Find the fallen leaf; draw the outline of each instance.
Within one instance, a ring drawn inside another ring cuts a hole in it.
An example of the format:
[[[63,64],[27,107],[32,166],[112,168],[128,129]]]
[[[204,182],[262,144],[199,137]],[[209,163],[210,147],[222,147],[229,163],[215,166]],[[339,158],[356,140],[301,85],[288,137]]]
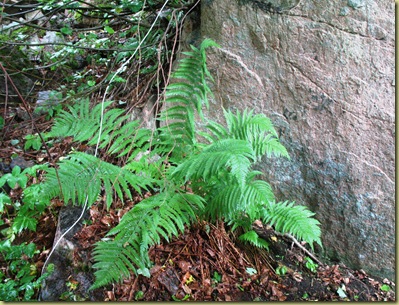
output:
[[[191,267],[192,267],[191,264],[186,261],[179,261],[178,264],[179,267],[182,271],[184,273],[188,272]]]
[[[185,293],[187,294],[191,294],[192,292],[192,290],[185,284],[183,284],[182,287]]]
[[[303,278],[301,274],[295,271],[294,273],[293,271],[292,277],[295,281],[300,282],[304,279]]]
[[[215,253],[210,249],[206,249],[206,250],[211,257],[214,257],[215,255]]]

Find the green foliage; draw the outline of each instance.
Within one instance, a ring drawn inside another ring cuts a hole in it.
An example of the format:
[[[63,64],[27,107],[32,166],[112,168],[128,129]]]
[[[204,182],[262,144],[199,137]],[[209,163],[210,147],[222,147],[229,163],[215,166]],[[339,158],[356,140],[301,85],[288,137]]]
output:
[[[32,231],[36,231],[36,227],[38,220],[38,218],[49,204],[49,200],[47,201],[42,197],[40,195],[38,191],[41,187],[40,185],[35,185],[25,188],[29,177],[33,176],[37,170],[44,166],[36,166],[28,168],[21,172],[20,168],[16,166],[11,173],[3,175],[0,179],[0,185],[2,186],[6,183],[14,189],[19,187],[24,188],[22,202],[16,201],[14,202],[6,193],[2,192],[0,194],[0,212],[8,218],[9,226],[1,232],[10,242],[14,241],[16,235],[22,232],[23,230],[28,229]],[[9,210],[13,210],[13,214],[9,214]]]
[[[59,162],[59,167],[57,171],[53,168],[45,169],[46,182],[41,185],[41,191],[40,196],[45,200],[49,200],[56,197],[62,198],[64,202],[71,202],[74,204],[84,205],[87,199],[89,206],[96,201],[102,189],[106,196],[106,202],[108,209],[113,201],[114,189],[117,196],[123,201],[125,195],[132,199],[131,188],[139,192],[143,189],[147,189],[152,182],[151,178],[147,179],[146,177],[135,175],[130,171],[122,167],[116,166],[107,162],[103,161],[96,157],[82,152],[74,152],[66,158]]]
[[[248,242],[254,246],[261,248],[269,249],[269,243],[263,239],[259,237],[257,233],[255,231],[251,230],[243,234],[239,237],[240,240]]]
[[[102,241],[97,244],[94,252],[97,262],[93,267],[99,269],[96,273],[96,282],[93,288],[102,286],[112,281],[118,282],[123,278],[129,276],[130,271],[150,277],[149,267],[150,263],[148,255],[148,248],[153,245],[160,243],[162,237],[169,241],[172,236],[176,236],[185,229],[185,225],[191,224],[195,220],[198,210],[202,209],[204,204],[203,200],[200,196],[192,194],[173,192],[168,190],[148,198],[133,207],[122,219],[119,225],[112,229],[106,236],[116,236],[112,241]]]
[[[37,151],[38,150],[41,148],[42,144],[42,142],[38,134],[33,134],[35,135],[29,135],[25,136],[25,143],[24,148],[25,150],[29,150],[31,148]]]
[[[310,270],[312,273],[316,273],[318,266],[318,264],[314,263],[312,259],[308,257],[305,257],[305,264],[306,268]]]
[[[34,256],[40,252],[34,243],[16,245],[12,244],[18,234],[27,229],[32,231],[36,231],[38,219],[48,205],[39,194],[40,185],[34,185],[26,188],[27,183],[30,177],[34,175],[42,166],[36,166],[28,168],[23,171],[16,165],[11,173],[3,175],[0,179],[1,186],[7,184],[13,189],[24,188],[21,202],[12,200],[9,195],[3,192],[0,193],[0,212],[2,216],[0,224],[7,226],[0,232],[3,237],[0,243],[0,259],[7,264],[0,270],[0,299],[4,301],[29,301],[35,298],[35,295],[38,291],[42,282],[48,275],[48,272],[40,276],[34,263]],[[51,268],[46,271],[50,272]]]
[[[380,291],[389,292],[391,288],[390,287],[390,286],[386,284],[382,284],[384,285],[381,285],[380,289],[382,290]]]
[[[282,276],[284,276],[287,272],[288,271],[287,267],[283,265],[279,265],[275,270],[277,275]]]
[[[25,189],[28,179],[24,172],[21,172],[21,168],[19,166],[15,166],[12,170],[12,172],[10,173],[4,174],[0,179],[0,187],[4,186],[7,183],[12,189],[18,186]]]
[[[254,164],[264,156],[288,156],[286,149],[281,145],[270,120],[262,114],[254,115],[251,111],[237,112],[224,111],[227,127],[204,118],[203,107],[209,107],[207,96],[210,92],[206,82],[210,77],[206,64],[205,48],[216,45],[212,40],[205,40],[198,49],[193,47],[180,62],[178,69],[172,75],[176,81],[166,87],[164,110],[159,114],[161,126],[154,131],[141,128],[138,121],[129,121],[123,110],[112,108],[111,101],[91,107],[88,99],[80,99],[66,111],[60,112],[51,131],[43,136],[46,140],[56,137],[73,136],[75,141],[84,142],[90,146],[96,145],[104,156],[124,157],[125,165],[121,167],[109,163],[95,156],[80,152],[73,152],[57,164],[57,168],[44,168],[45,180],[36,191],[27,191],[40,197],[45,203],[55,197],[81,205],[94,203],[101,194],[105,194],[107,207],[111,205],[114,195],[123,200],[125,196],[132,198],[132,189],[139,193],[144,189],[152,191],[154,195],[136,204],[94,249],[96,280],[92,288],[103,286],[111,282],[118,282],[130,276],[131,272],[148,276],[151,263],[148,254],[149,247],[178,235],[187,227],[202,218],[211,220],[224,219],[232,226],[232,230],[242,226],[244,233],[239,239],[267,249],[267,244],[250,227],[257,218],[275,226],[277,231],[290,233],[313,246],[314,242],[321,244],[319,222],[312,218],[313,214],[304,207],[285,202],[276,204],[271,186],[265,181],[256,178],[263,174],[253,169]],[[197,124],[206,126],[204,131],[197,130]]]
[[[36,250],[36,245],[33,243],[17,245],[11,245],[10,241],[7,240],[0,243],[0,251],[2,259],[7,263],[8,268],[0,270],[0,299],[3,301],[31,301],[40,287],[43,280],[49,276],[53,269],[53,265],[50,265],[46,273],[40,276],[37,271],[36,266],[33,262],[33,256],[41,251]]]
[[[296,237],[309,243],[310,246],[313,250],[313,243],[315,242],[321,246],[322,246],[320,238],[321,232],[319,226],[320,222],[311,217],[315,214],[310,211],[304,206],[293,205],[296,203],[287,201],[278,203],[272,202],[269,208],[262,211],[261,217],[264,222],[274,226],[276,231],[283,233],[290,233],[295,235]]]

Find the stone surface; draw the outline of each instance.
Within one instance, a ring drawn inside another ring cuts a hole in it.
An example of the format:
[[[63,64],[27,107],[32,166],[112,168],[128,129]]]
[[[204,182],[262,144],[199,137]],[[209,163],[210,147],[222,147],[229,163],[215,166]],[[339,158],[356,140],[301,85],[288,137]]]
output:
[[[65,300],[69,301],[78,300],[95,301],[102,300],[102,295],[99,289],[89,291],[90,286],[94,283],[94,276],[91,271],[86,271],[84,266],[78,266],[74,265],[74,251],[78,248],[77,240],[73,237],[82,227],[83,220],[88,219],[89,214],[87,209],[82,218],[63,238],[62,235],[77,221],[82,212],[82,207],[70,206],[66,206],[61,209],[59,216],[58,224],[53,246],[58,242],[56,249],[48,260],[48,264],[54,264],[54,271],[44,282],[40,294],[40,301],[56,301]],[[77,288],[71,291],[74,299],[65,299],[65,297],[70,290],[66,284],[70,281],[77,284]],[[80,250],[79,255],[84,258],[85,254]],[[62,237],[62,240],[58,241]]]
[[[265,159],[258,167],[266,173],[279,200],[292,200],[310,206],[322,224],[322,239],[328,256],[353,268],[362,268],[372,274],[393,279],[395,267],[395,211],[394,196],[395,192],[394,101],[394,3],[390,1],[279,1],[241,0],[203,0],[199,24],[190,24],[191,29],[184,38],[187,43],[198,43],[205,37],[211,38],[221,45],[220,49],[210,52],[207,65],[215,79],[213,90],[215,95],[209,113],[212,118],[222,121],[222,107],[233,109],[254,109],[255,113],[263,112],[272,119],[283,143],[291,154],[291,160]],[[195,22],[199,18],[190,18]]]

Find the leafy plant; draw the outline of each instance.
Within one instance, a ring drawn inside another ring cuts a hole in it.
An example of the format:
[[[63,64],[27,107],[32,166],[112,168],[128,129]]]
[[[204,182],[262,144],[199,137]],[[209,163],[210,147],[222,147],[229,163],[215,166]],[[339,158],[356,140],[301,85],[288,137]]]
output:
[[[28,179],[24,172],[21,172],[21,168],[19,166],[15,166],[12,170],[12,172],[10,173],[4,174],[0,179],[0,187],[4,186],[7,183],[12,189],[16,187],[16,186],[20,186],[22,188],[26,188],[26,186]]]
[[[280,276],[284,276],[287,272],[288,271],[287,267],[283,265],[279,265],[275,270],[276,274]]]
[[[49,204],[51,200],[46,200],[46,197],[40,196],[41,192],[41,185],[33,185],[29,187],[26,187],[29,178],[35,175],[36,171],[46,166],[37,165],[21,171],[20,166],[15,166],[12,171],[13,172],[3,175],[0,179],[0,187],[6,183],[13,189],[19,187],[24,188],[22,202],[13,202],[8,195],[4,193],[0,193],[0,212],[5,213],[6,209],[4,208],[8,205],[13,207],[15,211],[10,219],[12,219],[10,226],[7,230],[6,235],[11,242],[15,239],[15,234],[21,233],[23,230],[28,229],[32,231],[36,231],[36,227],[38,220],[38,218]]]
[[[106,204],[109,209],[114,195],[123,201],[125,197],[131,198],[133,189],[140,194],[144,188],[154,194],[143,200],[126,213],[118,225],[110,231],[104,239],[96,244],[94,252],[96,280],[92,288],[103,286],[111,282],[118,282],[134,273],[150,276],[151,262],[148,255],[148,248],[164,239],[169,242],[173,236],[177,236],[189,226],[201,219],[215,220],[224,218],[234,231],[238,226],[244,229],[244,235],[240,238],[257,246],[267,247],[267,243],[259,238],[250,226],[257,218],[269,223],[282,233],[288,232],[309,243],[312,248],[314,242],[321,245],[318,221],[312,218],[314,214],[305,208],[288,202],[276,203],[271,186],[265,181],[256,178],[263,174],[253,169],[254,164],[264,156],[280,156],[289,157],[287,151],[280,143],[270,120],[262,114],[255,115],[250,111],[238,112],[224,111],[227,127],[205,118],[202,107],[209,107],[207,95],[211,93],[206,81],[212,77],[206,67],[206,48],[217,45],[212,40],[204,40],[199,48],[193,47],[180,62],[179,66],[172,76],[176,81],[167,86],[165,95],[164,108],[160,115],[160,127],[155,131],[139,127],[139,122],[129,120],[121,109],[111,109],[111,101],[91,107],[88,100],[81,100],[66,111],[60,112],[51,131],[43,136],[46,140],[56,137],[73,136],[75,140],[93,146],[107,156],[123,157],[126,163],[123,167],[113,165],[95,156],[80,152],[73,152],[57,164],[57,168],[43,168],[46,177],[36,194],[45,202],[55,197],[62,198],[66,202],[91,206],[103,192],[106,197]],[[204,128],[198,131],[198,121]]]
[[[305,264],[306,268],[307,268],[313,273],[317,272],[318,264],[314,263],[312,259],[308,257],[305,257]]]
[[[217,283],[221,283],[222,281],[222,275],[220,274],[216,271],[214,271],[213,278],[213,280]]]
[[[31,148],[35,150],[39,150],[41,148],[42,144],[42,142],[38,134],[33,134],[35,135],[28,134],[30,135],[25,136],[25,143],[24,148],[25,150],[29,150]]]
[[[0,252],[3,259],[4,259],[8,266],[6,270],[2,269],[0,272],[0,299],[4,301],[29,301],[33,299],[35,294],[40,287],[43,280],[49,276],[53,270],[53,266],[51,263],[47,269],[47,272],[40,276],[38,274],[36,265],[33,263],[32,259],[34,255],[40,252],[36,249],[36,245],[33,243],[17,245],[11,245],[10,241],[7,240],[0,243]]]

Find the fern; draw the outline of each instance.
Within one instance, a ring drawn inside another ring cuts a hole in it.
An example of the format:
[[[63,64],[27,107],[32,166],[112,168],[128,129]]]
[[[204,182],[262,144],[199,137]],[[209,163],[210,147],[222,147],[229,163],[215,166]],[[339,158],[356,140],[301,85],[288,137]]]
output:
[[[224,111],[224,113],[227,124],[227,129],[223,126],[215,122],[210,122],[207,127],[211,134],[202,133],[200,134],[211,142],[222,139],[229,138],[244,140],[251,144],[258,161],[265,153],[269,158],[273,155],[277,157],[284,156],[282,157],[290,158],[286,149],[279,141],[277,134],[269,118],[262,114],[253,115],[253,112],[245,110],[241,114],[238,110],[235,115],[230,111]]]
[[[80,152],[74,152],[59,163],[58,173],[58,177],[54,168],[48,168],[45,177],[45,181],[42,185],[41,191],[44,198],[50,199],[62,196],[63,201],[67,203],[70,201],[75,204],[84,205],[87,196],[89,206],[96,201],[103,187],[106,195],[106,202],[108,209],[113,201],[113,190],[115,190],[117,196],[123,201],[125,195],[132,199],[131,188],[141,193],[142,189],[147,189],[153,185],[155,179],[135,175],[127,169],[116,166],[101,160],[94,156]]]
[[[260,218],[260,205],[267,205],[275,199],[270,185],[266,181],[253,179],[260,173],[256,171],[251,171],[247,176],[244,188],[240,188],[235,181],[222,180],[218,180],[209,191],[210,196],[206,196],[208,204],[207,204],[205,212],[211,219],[215,219],[223,217],[233,225],[233,231],[236,227],[235,224],[239,222],[239,226],[249,228],[253,222],[255,220]]]
[[[263,239],[259,237],[259,235],[253,230],[251,230],[243,234],[239,237],[239,240],[247,242],[251,244],[256,247],[262,248],[269,249],[269,243]]]
[[[273,203],[266,209],[262,210],[262,218],[264,222],[274,226],[277,231],[283,233],[291,233],[301,240],[307,241],[312,249],[315,242],[321,246],[322,246],[320,237],[321,233],[319,226],[319,221],[311,217],[315,215],[304,206],[294,205],[296,203],[287,201],[285,202]]]
[[[126,166],[119,167],[94,156],[80,152],[74,152],[58,163],[58,177],[55,168],[45,169],[45,179],[40,188],[40,196],[48,200],[59,196],[65,202],[83,205],[87,199],[89,207],[103,193],[106,197],[106,206],[110,207],[115,196],[122,200],[126,196],[132,198],[132,191],[150,190],[155,194],[137,203],[107,235],[102,241],[96,244],[94,252],[96,281],[92,289],[113,282],[119,282],[133,273],[148,276],[151,264],[148,254],[149,247],[178,235],[188,226],[202,218],[213,220],[225,219],[234,231],[239,226],[245,231],[240,239],[259,247],[267,248],[267,244],[250,227],[257,218],[275,226],[277,231],[294,234],[299,239],[307,241],[312,248],[314,243],[321,245],[319,223],[307,208],[286,202],[276,203],[271,186],[266,182],[256,178],[263,173],[253,170],[253,165],[264,156],[289,157],[270,120],[262,114],[254,115],[252,111],[236,112],[224,111],[227,126],[208,120],[205,131],[197,131],[196,120],[205,120],[202,110],[209,107],[207,95],[211,93],[206,81],[212,78],[206,67],[206,49],[211,46],[217,46],[212,40],[205,40],[199,48],[192,47],[190,52],[185,53],[172,77],[176,81],[166,86],[164,106],[159,118],[162,126],[155,131],[141,128],[138,121],[132,121],[119,109],[113,109],[111,101],[91,107],[88,99],[82,100],[59,114],[51,131],[45,135],[46,138],[72,136],[76,141],[94,145],[98,143],[104,156],[124,157]],[[188,182],[193,193],[183,191]]]
[[[254,154],[251,147],[245,141],[233,139],[225,139],[211,144],[197,155],[189,157],[182,163],[178,166],[172,175],[178,178],[184,178],[186,182],[192,179],[203,179],[204,181],[208,180],[224,170],[228,170],[237,180],[239,186],[243,187],[245,183],[245,179],[254,158]]]
[[[203,120],[202,107],[209,107],[207,96],[211,91],[206,82],[206,78],[211,78],[210,74],[206,67],[206,56],[205,52],[206,48],[218,45],[211,40],[206,38],[202,43],[199,49],[191,45],[192,52],[182,52],[186,57],[182,58],[179,63],[179,67],[171,76],[178,81],[168,85],[165,94],[165,101],[166,109],[160,114],[160,121],[166,125],[159,129],[161,143],[165,146],[164,151],[167,148],[174,151],[173,155],[179,159],[188,154],[192,153],[195,148],[197,142],[195,124],[195,113]]]
[[[195,220],[199,210],[203,209],[204,203],[202,198],[197,195],[178,192],[174,192],[167,190],[142,201],[131,209],[122,219],[119,225],[112,229],[107,236],[115,236],[112,241],[101,242],[97,244],[94,252],[97,262],[93,267],[99,269],[95,273],[97,280],[93,288],[99,287],[107,284],[111,282],[119,282],[130,275],[129,271],[147,276],[150,276],[149,270],[150,262],[147,251],[150,246],[160,243],[162,237],[169,241],[172,236],[176,236],[185,229],[185,225],[189,225]]]

